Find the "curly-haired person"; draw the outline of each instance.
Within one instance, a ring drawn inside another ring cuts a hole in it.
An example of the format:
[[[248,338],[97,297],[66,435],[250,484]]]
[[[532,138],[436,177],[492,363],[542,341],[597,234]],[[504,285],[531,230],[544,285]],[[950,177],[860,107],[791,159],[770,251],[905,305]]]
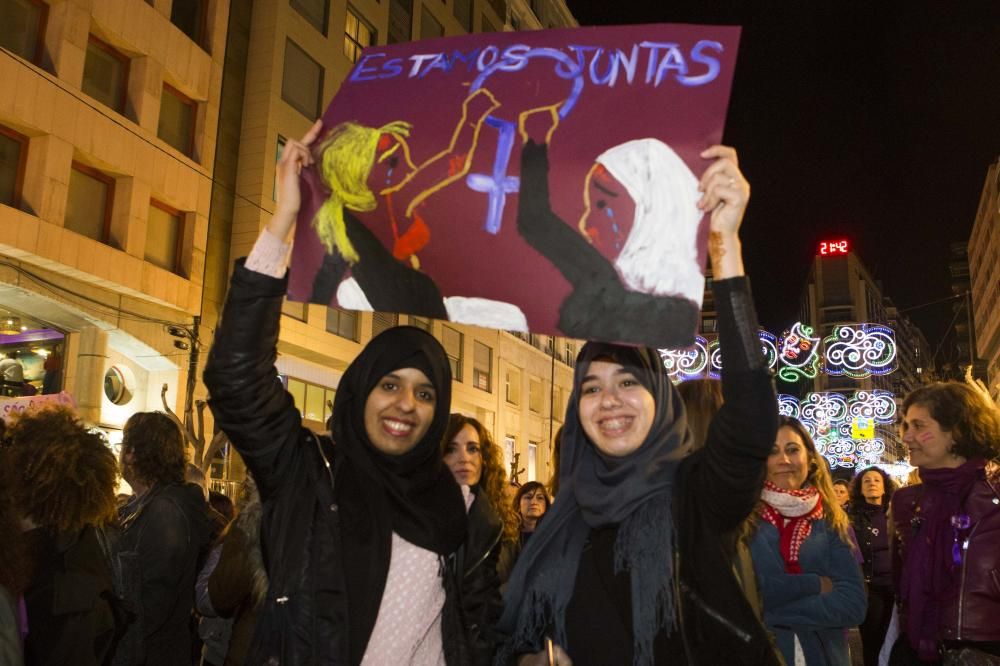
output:
[[[102,664],[113,648],[116,626],[110,602],[114,589],[108,561],[97,531],[114,518],[117,466],[113,455],[100,435],[90,431],[69,411],[58,407],[19,417],[7,430],[9,445],[4,449],[1,466],[14,510],[19,517],[28,568],[23,591],[26,612],[25,664],[59,663]]]
[[[124,596],[136,606],[139,617],[119,649],[127,652],[126,663],[152,665],[190,664],[191,636],[188,623],[194,603],[194,591],[199,556],[208,543],[210,531],[207,515],[207,504],[201,487],[185,482],[186,459],[183,436],[178,426],[165,414],[158,412],[139,412],[129,418],[124,427],[121,458],[123,478],[133,487],[134,495],[120,510],[122,533],[118,548],[120,560],[132,563],[133,569],[125,573],[124,578],[139,581],[124,591]]]

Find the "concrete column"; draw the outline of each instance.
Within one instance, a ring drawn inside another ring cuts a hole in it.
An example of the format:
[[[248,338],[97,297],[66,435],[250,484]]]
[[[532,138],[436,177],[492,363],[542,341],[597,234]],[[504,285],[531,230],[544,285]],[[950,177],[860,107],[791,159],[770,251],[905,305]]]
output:
[[[70,172],[73,156],[73,145],[53,135],[30,138],[27,154],[24,183],[22,194],[23,206],[43,220],[62,226],[67,203]]]
[[[128,117],[145,129],[155,135],[157,131],[163,83],[163,66],[149,57],[137,57],[130,61],[129,77],[127,95],[127,107],[126,112]]]
[[[123,177],[115,179],[115,194],[113,203],[109,245],[140,259],[144,256],[145,243],[151,192],[148,184],[134,177]]]
[[[104,393],[103,392],[104,378],[108,362],[108,335],[103,329],[92,326],[81,329],[76,366],[76,379],[73,393],[77,402],[79,416],[85,421],[98,424],[101,420],[101,410]]]

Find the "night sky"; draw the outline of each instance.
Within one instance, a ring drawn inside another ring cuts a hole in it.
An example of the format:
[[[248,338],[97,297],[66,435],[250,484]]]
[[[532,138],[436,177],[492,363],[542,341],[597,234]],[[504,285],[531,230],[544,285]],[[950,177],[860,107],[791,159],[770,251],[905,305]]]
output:
[[[806,275],[820,240],[845,237],[899,308],[912,308],[950,296],[947,246],[954,241],[968,242],[988,166],[1000,156],[1000,1],[957,0],[953,2],[865,2],[722,0],[567,0],[580,25],[659,22],[743,25],[739,57],[724,139],[740,151],[741,165],[752,187],[751,203],[742,233],[746,258],[763,326],[777,333],[795,321]],[[909,314],[936,347],[952,317],[951,302],[912,310]],[[938,361],[949,356],[947,344]]]

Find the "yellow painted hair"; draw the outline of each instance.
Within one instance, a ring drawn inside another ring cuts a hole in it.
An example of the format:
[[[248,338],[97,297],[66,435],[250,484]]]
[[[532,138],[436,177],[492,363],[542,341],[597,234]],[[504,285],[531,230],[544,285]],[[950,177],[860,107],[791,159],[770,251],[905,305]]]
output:
[[[367,181],[374,164],[379,139],[382,134],[388,134],[400,139],[408,136],[411,124],[400,121],[395,121],[377,129],[350,122],[342,123],[334,128],[319,147],[321,158],[319,172],[324,183],[330,190],[330,195],[315,214],[312,224],[328,253],[333,253],[334,247],[348,262],[355,263],[360,259],[347,237],[344,219],[344,208],[362,212],[374,210],[377,204],[374,193],[368,188]]]

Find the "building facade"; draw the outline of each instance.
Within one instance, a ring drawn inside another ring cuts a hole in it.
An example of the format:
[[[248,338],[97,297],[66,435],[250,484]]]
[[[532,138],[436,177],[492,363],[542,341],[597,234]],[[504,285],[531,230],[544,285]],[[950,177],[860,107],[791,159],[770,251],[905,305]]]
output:
[[[17,356],[25,369],[25,392],[63,390],[74,397],[83,418],[116,434],[131,412],[168,406],[179,413],[187,397],[189,354],[192,326],[202,306],[211,195],[229,3],[225,0],[99,0],[0,0],[5,20],[0,29],[0,79],[8,85],[0,100],[0,329],[0,354]]]
[[[1000,399],[1000,157],[988,169],[968,247],[968,258],[971,282],[971,296],[977,355],[984,362],[989,389],[994,399]]]
[[[930,358],[928,343],[919,329],[884,296],[881,286],[872,276],[858,255],[851,250],[840,253],[816,256],[809,273],[800,311],[801,321],[813,327],[816,336],[826,339],[838,325],[867,323],[887,325],[894,330],[896,345],[896,369],[888,374],[856,378],[849,375],[831,375],[822,371],[804,388],[808,391],[841,393],[848,397],[858,391],[882,390],[892,392],[898,405],[909,390],[926,380]],[[878,427],[877,435],[885,444],[884,462],[894,463],[906,459],[906,452],[894,425]]]

